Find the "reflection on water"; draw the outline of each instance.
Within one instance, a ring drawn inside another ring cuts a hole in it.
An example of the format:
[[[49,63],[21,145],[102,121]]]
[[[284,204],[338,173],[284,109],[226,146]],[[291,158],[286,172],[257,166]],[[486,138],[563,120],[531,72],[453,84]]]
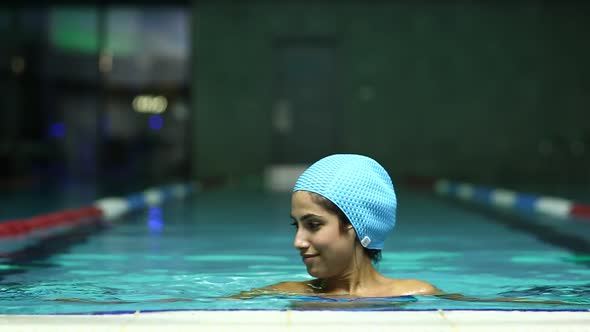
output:
[[[584,284],[582,285],[569,285],[547,286],[539,286],[502,292],[499,295],[507,297],[540,298],[547,298],[554,299],[558,298],[568,302],[585,303],[590,304],[590,284]]]

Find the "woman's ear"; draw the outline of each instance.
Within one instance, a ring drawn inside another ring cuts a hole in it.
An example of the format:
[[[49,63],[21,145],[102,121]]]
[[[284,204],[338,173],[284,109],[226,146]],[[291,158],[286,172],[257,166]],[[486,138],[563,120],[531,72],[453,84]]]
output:
[[[349,233],[351,237],[355,238],[357,237],[356,232],[353,226],[349,224],[350,225],[347,225],[346,229],[348,233]]]
[[[341,228],[339,229],[343,232],[344,231],[348,232],[352,230],[352,234],[353,232],[354,236],[356,236],[356,232],[355,232],[354,228],[351,223],[347,222],[341,222],[340,226]]]

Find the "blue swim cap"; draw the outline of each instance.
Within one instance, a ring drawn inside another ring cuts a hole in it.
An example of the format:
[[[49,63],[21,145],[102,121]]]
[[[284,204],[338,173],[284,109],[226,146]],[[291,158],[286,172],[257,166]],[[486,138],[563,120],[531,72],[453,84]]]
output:
[[[383,249],[385,239],[395,226],[397,201],[392,181],[384,168],[374,160],[366,156],[350,154],[336,154],[321,159],[313,164],[298,178],[293,191],[306,191],[318,194],[333,202],[347,217],[353,226],[362,245],[369,249]]]

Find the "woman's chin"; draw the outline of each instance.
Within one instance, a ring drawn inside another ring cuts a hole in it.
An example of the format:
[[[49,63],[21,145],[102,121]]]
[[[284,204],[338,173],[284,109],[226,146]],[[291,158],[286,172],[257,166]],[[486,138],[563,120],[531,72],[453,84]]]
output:
[[[321,279],[325,279],[327,276],[328,275],[324,272],[317,269],[309,268],[307,268],[307,271],[309,275],[315,278]]]

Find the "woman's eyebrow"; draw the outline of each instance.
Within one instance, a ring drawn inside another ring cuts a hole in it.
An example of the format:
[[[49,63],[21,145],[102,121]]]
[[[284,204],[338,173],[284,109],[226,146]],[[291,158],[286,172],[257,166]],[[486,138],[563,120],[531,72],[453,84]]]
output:
[[[309,213],[304,215],[300,218],[301,223],[302,222],[307,221],[307,220],[319,217],[321,216],[313,214],[311,213]],[[294,216],[290,215],[291,219],[295,221],[297,220]]]

